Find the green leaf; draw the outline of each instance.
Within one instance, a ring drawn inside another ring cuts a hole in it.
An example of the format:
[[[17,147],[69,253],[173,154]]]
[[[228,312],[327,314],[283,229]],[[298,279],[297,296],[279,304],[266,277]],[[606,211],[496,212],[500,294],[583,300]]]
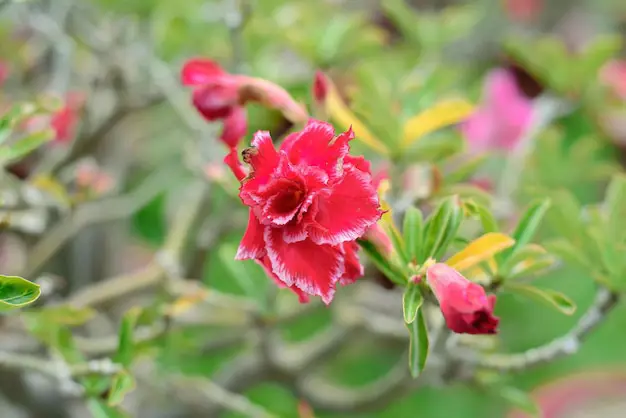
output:
[[[403,309],[404,320],[406,324],[410,324],[414,322],[417,316],[417,314],[423,302],[423,297],[419,286],[413,283],[409,283],[406,288],[403,295],[403,299],[402,303]]]
[[[391,242],[396,253],[402,266],[407,266],[410,261],[405,244],[404,239],[395,226],[392,222],[382,222],[383,227],[385,231],[390,238]]]
[[[411,262],[418,262],[419,253],[422,245],[423,225],[423,217],[422,213],[418,208],[411,206],[406,210],[403,227],[403,234],[405,241],[407,253]]]
[[[409,331],[410,338],[409,353],[409,367],[412,378],[417,378],[424,368],[426,364],[429,347],[429,338],[426,323],[421,309],[418,309],[416,320],[406,325]]]
[[[535,417],[539,417],[541,412],[539,407],[531,397],[527,393],[516,388],[511,387],[507,386],[499,387],[498,393],[501,397],[512,405],[518,408],[523,411],[528,413]]]
[[[454,238],[460,225],[462,218],[462,210],[457,196],[452,196],[445,199],[441,203],[428,218],[425,223],[425,244],[421,252],[424,256],[419,258],[420,263],[431,257],[436,257],[444,253],[450,243]]]
[[[93,417],[94,418],[130,418],[130,415],[118,408],[109,406],[105,403],[99,400],[91,398],[87,401],[87,405]]]
[[[364,251],[370,260],[388,279],[397,284],[405,285],[407,280],[404,276],[391,262],[388,258],[386,258],[372,242],[362,239],[358,239],[357,242]]]
[[[466,207],[470,214],[478,216],[483,228],[484,233],[495,232],[499,230],[498,224],[495,218],[489,209],[483,205],[470,200],[464,202],[465,207]]]
[[[607,189],[605,201],[605,208],[608,220],[606,227],[607,234],[612,238],[613,242],[620,242],[626,235],[626,175],[621,174],[613,177]]]
[[[49,130],[37,132],[18,140],[11,144],[0,147],[0,164],[2,164],[23,157],[41,146],[52,139],[54,135],[53,131]]]
[[[56,341],[51,345],[57,349],[68,363],[81,363],[85,361],[85,358],[76,345],[72,334],[70,330],[64,327],[57,328],[56,337]]]
[[[111,385],[107,402],[109,406],[114,406],[119,405],[127,394],[135,389],[136,385],[134,378],[128,371],[124,370],[117,373],[113,378]]]
[[[516,265],[511,269],[507,279],[512,280],[520,278],[528,278],[543,274],[555,267],[557,260],[552,254],[544,254],[535,257],[532,259]]]
[[[544,199],[530,205],[520,220],[512,236],[512,237],[516,242],[512,248],[502,253],[502,260],[506,260],[517,252],[521,248],[530,242],[537,230],[545,214],[550,206],[550,199]]]
[[[0,275],[0,311],[4,311],[22,307],[32,303],[37,300],[41,293],[40,286],[27,280],[17,276],[6,276]]]
[[[135,328],[142,311],[140,307],[134,307],[127,311],[122,320],[120,325],[119,334],[118,350],[114,358],[115,361],[127,367],[131,364],[135,354],[134,331]]]
[[[536,300],[542,302],[564,314],[571,315],[576,311],[576,306],[574,302],[566,296],[559,292],[548,289],[542,289],[529,285],[514,283],[505,283],[504,289],[509,292],[522,295]]]

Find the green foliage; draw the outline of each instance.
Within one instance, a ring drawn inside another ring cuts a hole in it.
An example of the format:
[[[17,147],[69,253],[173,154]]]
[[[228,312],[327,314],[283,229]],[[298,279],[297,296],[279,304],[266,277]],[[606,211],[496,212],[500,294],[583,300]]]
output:
[[[406,324],[409,331],[410,340],[409,351],[409,369],[412,377],[417,378],[424,368],[426,364],[429,348],[429,336],[424,316],[422,310],[418,308],[416,320]]]
[[[418,260],[421,263],[432,257],[436,259],[440,258],[444,253],[456,235],[461,223],[463,216],[461,205],[458,196],[453,196],[443,200],[430,216],[426,219],[425,223],[424,232],[425,236],[423,249]]]
[[[421,307],[423,303],[423,298],[420,287],[417,284],[409,283],[406,288],[403,295],[403,310],[404,320],[406,324],[411,324],[417,319],[418,312]]]
[[[567,315],[572,315],[576,310],[576,306],[573,301],[561,293],[553,290],[545,289],[541,289],[530,285],[526,285],[515,283],[507,283],[503,286],[505,291],[525,296],[541,302],[545,303],[549,306],[554,308],[560,312]]]
[[[0,311],[5,311],[26,306],[32,303],[38,299],[41,293],[40,286],[36,284],[17,276],[6,276],[0,275]]]

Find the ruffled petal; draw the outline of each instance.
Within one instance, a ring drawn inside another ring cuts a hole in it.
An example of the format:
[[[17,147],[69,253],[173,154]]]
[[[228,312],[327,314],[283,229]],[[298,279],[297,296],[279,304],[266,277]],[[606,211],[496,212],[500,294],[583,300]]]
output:
[[[251,209],[249,212],[249,218],[248,225],[236,254],[235,259],[240,260],[261,258],[266,255],[266,252],[264,238],[264,231],[265,227],[261,224]]]
[[[324,199],[319,199],[319,211],[315,219],[315,224],[309,228],[309,236],[315,243],[336,245],[348,241],[352,241],[362,236],[368,228],[376,223],[382,214],[377,193],[372,184],[371,177],[367,174],[350,166],[347,166],[342,179],[332,187],[330,195]]]
[[[286,152],[291,163],[295,165],[301,164],[305,166],[311,166],[319,168],[325,171],[331,179],[341,176],[343,159],[348,154],[349,150],[348,142],[355,137],[351,128],[346,132],[336,137],[333,127],[329,123],[312,120],[306,126],[297,136],[289,136],[284,142],[281,148]]]
[[[325,303],[329,304],[333,297],[337,281],[343,276],[345,267],[343,254],[337,247],[326,245],[318,245],[310,240],[306,240],[294,243],[286,243],[283,239],[282,229],[268,227],[265,231],[265,241],[267,245],[267,253],[271,262],[272,270],[279,280],[288,286],[296,286],[307,294],[320,296]]]
[[[211,81],[214,77],[226,74],[220,65],[213,61],[208,59],[196,58],[186,61],[181,70],[181,81],[183,85],[192,86],[196,86],[206,84]]]
[[[359,259],[358,254],[358,244],[353,241],[351,242],[346,242],[342,244],[342,250],[344,255],[345,269],[344,275],[340,279],[340,285],[346,285],[351,284],[364,275],[364,268]]]
[[[309,296],[301,290],[295,286],[287,286],[272,272],[271,267],[270,257],[266,256],[261,259],[257,259],[255,260],[265,271],[268,276],[275,282],[278,287],[283,288],[287,288],[297,295],[300,303],[308,303],[310,300]]]

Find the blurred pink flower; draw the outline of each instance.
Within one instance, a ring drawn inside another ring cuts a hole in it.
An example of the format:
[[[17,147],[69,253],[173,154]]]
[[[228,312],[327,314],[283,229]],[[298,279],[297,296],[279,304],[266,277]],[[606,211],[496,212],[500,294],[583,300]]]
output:
[[[0,61],[0,86],[4,84],[9,75],[10,72],[8,64],[6,62]]]
[[[490,150],[501,150],[510,151],[516,147],[531,122],[533,110],[532,102],[524,96],[517,86],[513,74],[504,69],[495,69],[486,78],[483,95],[483,103],[466,122],[461,125],[461,130],[472,152],[482,152]]]
[[[605,64],[600,71],[600,79],[602,83],[611,88],[611,89],[620,99],[626,100],[626,60],[612,60]]]
[[[504,0],[504,7],[506,13],[510,20],[521,22],[528,22],[536,20],[539,16],[543,8],[543,0]]]

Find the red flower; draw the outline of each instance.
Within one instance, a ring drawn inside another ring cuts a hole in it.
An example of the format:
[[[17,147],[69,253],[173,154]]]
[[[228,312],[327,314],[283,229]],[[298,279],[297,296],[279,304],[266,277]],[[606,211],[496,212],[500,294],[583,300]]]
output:
[[[468,280],[455,270],[443,263],[436,263],[427,270],[427,281],[438,300],[448,328],[456,333],[477,334],[496,334],[499,319],[493,316],[493,311],[496,299],[495,295],[487,296],[484,289],[479,285]]]
[[[64,144],[74,139],[76,126],[78,122],[78,113],[80,108],[84,102],[84,97],[79,93],[72,93],[68,95],[62,108],[52,115],[50,122],[50,126],[55,132],[55,136],[54,143],[60,144]]]
[[[246,113],[243,107],[248,101],[256,102],[271,108],[279,109],[291,122],[302,122],[307,120],[308,116],[304,108],[296,103],[286,91],[275,84],[263,79],[227,73],[215,61],[199,58],[194,58],[185,63],[181,72],[181,80],[184,85],[194,87],[192,102],[200,114],[208,121],[224,120],[224,127],[220,138],[228,147],[236,147],[246,133],[247,127]]]
[[[251,167],[250,174],[241,181],[240,198],[250,209],[248,226],[237,253],[236,259],[256,259],[284,285],[311,295],[319,295],[327,305],[332,299],[336,284],[350,284],[364,273],[358,258],[356,240],[382,216],[376,191],[372,184],[371,174],[363,169],[362,159],[348,155],[349,141],[355,137],[351,129],[336,137],[331,124],[311,120],[304,129],[288,136],[278,151],[274,147],[268,132],[256,132],[251,147],[243,151],[243,158]],[[239,179],[245,173],[229,155],[226,161]]]

